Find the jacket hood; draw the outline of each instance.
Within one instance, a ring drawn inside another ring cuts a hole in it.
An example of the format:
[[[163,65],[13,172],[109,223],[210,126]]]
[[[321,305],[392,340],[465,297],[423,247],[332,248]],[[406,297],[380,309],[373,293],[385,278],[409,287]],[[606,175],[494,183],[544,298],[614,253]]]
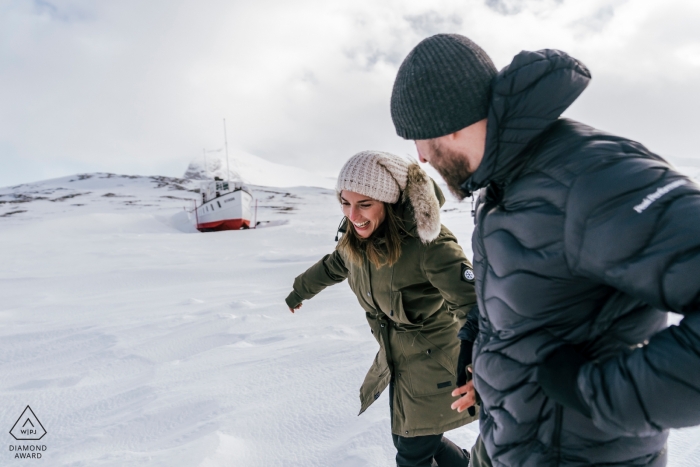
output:
[[[581,63],[564,52],[547,49],[535,52],[524,51],[515,56],[511,64],[505,67],[493,80],[488,118],[485,152],[481,164],[471,177],[462,184],[462,188],[469,192],[475,191],[493,182],[506,184],[525,160],[524,150],[553,123],[557,121],[562,113],[574,102],[587,86],[591,77],[589,70]]]
[[[402,218],[406,233],[413,236],[417,235],[423,243],[428,243],[433,240],[439,235],[441,229],[440,208],[445,204],[445,198],[439,186],[416,164],[412,164],[409,168],[409,182],[403,194],[399,204],[397,214]]]
[[[439,234],[441,229],[440,212],[440,207],[444,204],[445,200],[440,189],[430,177],[415,162],[408,166],[408,181],[402,197],[404,201],[412,207],[408,211],[412,212],[412,216],[404,216],[404,225],[408,230],[408,223],[412,220],[415,226],[415,230],[423,243],[428,243],[436,238]]]

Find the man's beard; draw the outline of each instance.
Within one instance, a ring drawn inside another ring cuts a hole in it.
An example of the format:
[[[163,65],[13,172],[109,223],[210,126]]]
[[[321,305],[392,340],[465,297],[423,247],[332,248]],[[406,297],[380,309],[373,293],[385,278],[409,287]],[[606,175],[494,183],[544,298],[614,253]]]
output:
[[[460,200],[470,195],[471,193],[462,189],[461,184],[465,182],[473,173],[469,171],[464,157],[462,157],[456,152],[442,146],[432,139],[429,143],[431,152],[430,159],[430,164],[442,177],[446,183],[450,191]]]

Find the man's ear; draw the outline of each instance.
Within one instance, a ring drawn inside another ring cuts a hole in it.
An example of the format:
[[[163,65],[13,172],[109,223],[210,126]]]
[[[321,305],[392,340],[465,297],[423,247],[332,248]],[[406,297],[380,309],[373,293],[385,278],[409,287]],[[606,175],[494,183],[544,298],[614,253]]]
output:
[[[452,142],[453,141],[455,141],[459,136],[459,130],[458,132],[454,132],[444,136],[444,138]]]
[[[449,147],[453,147],[456,142],[460,139],[460,131],[458,131],[440,137],[436,139],[439,145],[448,145]]]

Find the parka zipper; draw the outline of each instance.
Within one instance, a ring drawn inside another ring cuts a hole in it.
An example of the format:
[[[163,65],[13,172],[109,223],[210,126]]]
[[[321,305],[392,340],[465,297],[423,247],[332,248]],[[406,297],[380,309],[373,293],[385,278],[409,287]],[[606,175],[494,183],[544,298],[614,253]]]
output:
[[[388,368],[392,376],[394,374],[392,350],[390,345],[389,332],[391,327],[389,318],[376,303],[374,299],[374,291],[372,285],[372,280],[371,269],[368,260],[365,258],[364,262],[365,274],[367,282],[367,295],[369,298],[368,302],[372,308],[376,311],[379,325],[379,330],[383,343]],[[392,277],[393,275],[393,267],[392,269]]]

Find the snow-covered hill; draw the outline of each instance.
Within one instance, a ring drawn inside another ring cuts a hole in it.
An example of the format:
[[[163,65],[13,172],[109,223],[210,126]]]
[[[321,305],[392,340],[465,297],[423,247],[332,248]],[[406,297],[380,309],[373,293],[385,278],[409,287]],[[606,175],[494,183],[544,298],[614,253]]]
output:
[[[313,186],[331,188],[335,187],[335,178],[317,174],[295,167],[273,163],[264,159],[240,150],[230,150],[228,164],[223,150],[211,151],[196,158],[190,163],[183,177],[192,180],[212,179],[216,176],[225,179],[229,179],[255,185],[264,185],[280,187],[307,186]]]
[[[196,229],[187,214],[193,208],[195,199],[199,200],[199,181],[159,176],[136,176],[107,173],[90,173],[24,184],[12,187],[0,188],[0,219],[13,219],[21,223],[46,221],[53,218],[83,219],[92,215],[123,214],[125,218],[136,215],[149,217],[183,232],[194,233]],[[289,215],[275,216],[278,213],[286,214],[296,209],[296,196],[286,189],[248,185],[256,198],[260,228],[287,223]],[[329,189],[299,187],[294,191],[316,193],[331,193]]]
[[[165,207],[170,208],[174,206],[191,206],[198,186],[195,182],[189,180],[156,176],[148,177],[140,176],[120,175],[109,173],[90,173],[24,184],[12,187],[0,188],[0,218],[10,218],[44,220],[49,216],[98,212],[102,213],[107,212],[134,211],[144,209],[152,211]]]
[[[259,202],[259,219],[270,228],[200,234],[193,230],[183,209],[195,196],[196,182],[164,177],[139,177],[99,173],[81,175],[0,189],[0,398],[0,418],[5,424],[5,444],[17,444],[8,432],[28,404],[48,432],[38,444],[46,446],[42,460],[29,462],[49,466],[154,466],[357,467],[394,465],[386,393],[359,418],[358,388],[378,348],[365,321],[364,314],[346,283],[327,289],[293,315],[283,303],[294,277],[335,247],[334,236],[341,213],[332,189],[252,187]],[[700,466],[700,427],[672,432],[669,445],[672,466]],[[443,209],[443,221],[458,237],[470,256],[470,205],[449,201]],[[479,431],[476,423],[447,434],[462,447],[470,447]],[[13,452],[2,449],[0,465],[20,465]]]

